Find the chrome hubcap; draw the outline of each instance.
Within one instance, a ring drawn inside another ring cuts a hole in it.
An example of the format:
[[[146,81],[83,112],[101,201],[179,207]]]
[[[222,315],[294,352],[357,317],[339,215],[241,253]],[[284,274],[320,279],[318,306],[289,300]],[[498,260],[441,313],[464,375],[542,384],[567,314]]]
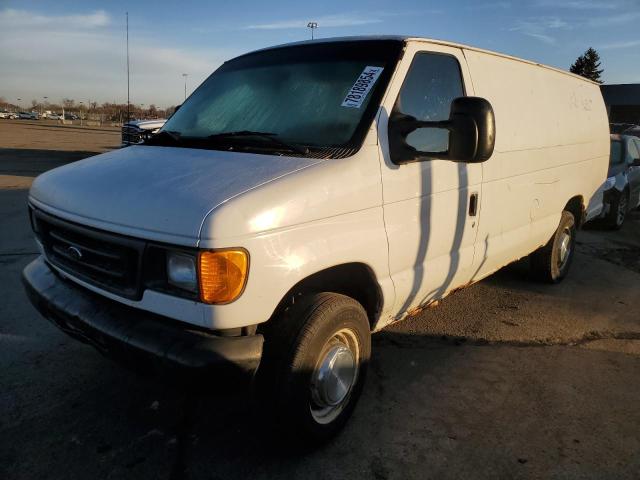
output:
[[[315,369],[312,375],[310,388],[311,392],[310,409],[315,420],[320,423],[328,423],[337,417],[347,403],[352,389],[357,380],[359,363],[359,352],[357,340],[355,335],[350,329],[343,329],[330,338],[323,348]]]
[[[571,251],[571,232],[569,228],[565,228],[561,234],[560,238],[559,247],[559,257],[558,264],[561,269],[564,266],[568,259]]]

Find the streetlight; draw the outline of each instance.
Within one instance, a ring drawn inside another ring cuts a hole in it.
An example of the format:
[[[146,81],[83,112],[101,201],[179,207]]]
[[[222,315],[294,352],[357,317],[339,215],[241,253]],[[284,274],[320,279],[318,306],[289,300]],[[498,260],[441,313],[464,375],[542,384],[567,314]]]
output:
[[[79,102],[80,120],[80,126],[83,126],[83,122],[82,109],[83,102],[81,101]]]
[[[44,96],[43,98],[44,100],[44,104],[42,109],[41,107],[41,116],[43,113],[42,111],[44,107],[46,110],[46,105],[48,97],[46,96]]]
[[[184,100],[186,100],[187,82],[187,78],[189,74],[187,73],[182,73],[182,75],[184,78]]]
[[[22,110],[21,109],[20,105],[21,99],[21,98],[17,98],[18,104],[17,103],[18,111]]]
[[[314,37],[314,30],[318,28],[318,23],[316,22],[309,22],[307,25],[307,26],[311,31],[311,38],[313,41]]]

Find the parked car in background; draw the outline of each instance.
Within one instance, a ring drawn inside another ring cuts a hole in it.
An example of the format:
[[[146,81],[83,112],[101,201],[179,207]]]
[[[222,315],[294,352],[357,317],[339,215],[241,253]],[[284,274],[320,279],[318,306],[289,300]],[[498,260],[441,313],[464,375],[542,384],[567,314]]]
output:
[[[4,119],[15,118],[13,112],[10,112],[6,110],[0,110],[0,119]]]
[[[78,120],[79,118],[76,114],[70,113],[65,113],[64,115],[64,119],[67,120]]]
[[[371,357],[371,334],[528,255],[534,277],[553,284],[562,281],[571,269],[577,232],[588,214],[587,203],[606,178],[610,147],[607,115],[599,84],[568,72],[473,47],[413,37],[356,37],[303,42],[263,49],[228,61],[205,80],[157,134],[145,142],[53,169],[35,179],[29,193],[29,216],[41,254],[24,269],[22,279],[29,297],[45,317],[71,336],[140,367],[145,363],[177,369],[180,375],[202,375],[202,381],[225,390],[224,376],[254,378],[263,419],[297,443],[327,441],[345,425],[361,393]]]
[[[628,211],[640,206],[640,138],[629,135],[612,134],[611,139],[611,144],[609,168],[607,178],[601,188],[603,203],[603,209],[600,217],[608,227],[615,229],[621,228],[626,218]]]
[[[137,120],[128,122],[123,125],[121,133],[121,146],[125,147],[130,145],[139,144],[150,138],[154,134],[166,123],[167,119],[156,119],[154,120]]]
[[[62,115],[61,114],[53,113],[48,113],[46,118],[52,120],[58,120],[62,119]]]
[[[610,133],[613,134],[621,134],[630,128],[636,127],[638,125],[631,123],[610,123]]]
[[[639,125],[635,125],[633,126],[628,128],[622,132],[623,135],[627,135],[634,136],[640,138],[640,127]]]
[[[37,112],[19,112],[17,118],[22,119],[38,120],[39,116]]]

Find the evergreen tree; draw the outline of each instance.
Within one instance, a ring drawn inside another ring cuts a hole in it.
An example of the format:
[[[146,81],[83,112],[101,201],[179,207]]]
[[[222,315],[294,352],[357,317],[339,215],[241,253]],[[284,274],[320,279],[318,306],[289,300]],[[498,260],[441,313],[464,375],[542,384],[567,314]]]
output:
[[[571,65],[570,70],[573,73],[587,78],[602,84],[601,75],[604,70],[600,68],[601,64],[599,55],[596,50],[590,47],[585,53],[577,58],[575,62]]]

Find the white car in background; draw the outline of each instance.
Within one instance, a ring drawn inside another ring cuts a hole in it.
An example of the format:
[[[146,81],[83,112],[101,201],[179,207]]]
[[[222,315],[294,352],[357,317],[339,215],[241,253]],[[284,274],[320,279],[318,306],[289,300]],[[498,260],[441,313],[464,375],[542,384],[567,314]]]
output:
[[[121,146],[124,147],[141,143],[152,135],[158,132],[159,129],[166,123],[167,119],[155,119],[153,120],[136,120],[125,123],[122,128],[122,139]]]

